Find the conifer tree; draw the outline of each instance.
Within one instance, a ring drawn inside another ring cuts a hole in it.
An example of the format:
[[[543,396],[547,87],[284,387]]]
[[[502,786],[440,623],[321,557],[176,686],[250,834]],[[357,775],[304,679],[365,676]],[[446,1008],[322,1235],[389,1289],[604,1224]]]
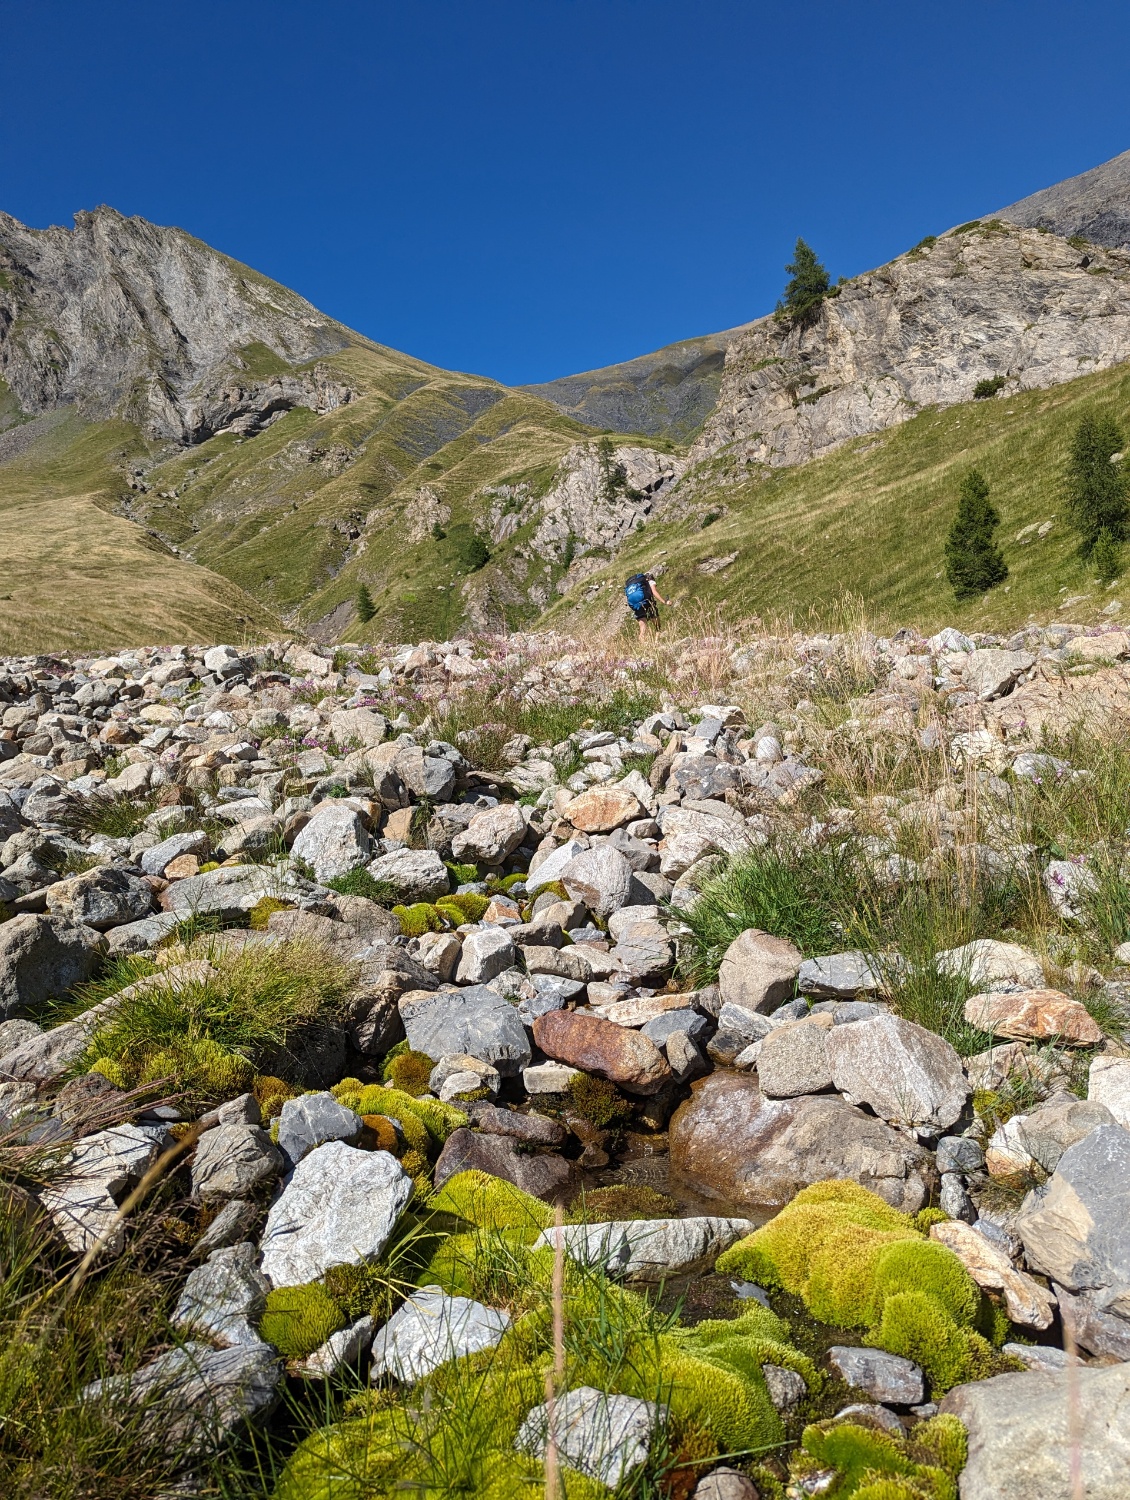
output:
[[[1122,573],[1121,554],[1121,546],[1108,527],[1103,527],[1098,534],[1091,552],[1090,561],[1100,582],[1107,584],[1114,582]]]
[[[1130,500],[1128,496],[1128,475],[1121,461],[1111,462],[1123,449],[1123,435],[1117,423],[1107,414],[1091,411],[1081,419],[1073,436],[1067,467],[1065,488],[1068,521],[1080,537],[1080,556],[1090,558],[1102,531],[1107,530],[1114,545],[1125,541],[1130,524]]]
[[[981,473],[975,469],[968,472],[961,482],[957,512],[945,544],[945,573],[958,599],[966,599],[987,591],[1008,577],[1008,567],[994,539],[994,533],[1000,521],[999,513],[989,500],[989,486]]]
[[[358,587],[355,594],[355,607],[359,621],[363,624],[367,623],[374,617],[376,610],[371,594],[366,584],[362,582]]]
[[[798,237],[794,252],[794,260],[785,267],[790,276],[783,298],[778,304],[776,312],[778,319],[788,321],[799,327],[807,327],[816,320],[822,302],[829,290],[830,282],[828,272],[818,259],[814,251],[803,239]]]

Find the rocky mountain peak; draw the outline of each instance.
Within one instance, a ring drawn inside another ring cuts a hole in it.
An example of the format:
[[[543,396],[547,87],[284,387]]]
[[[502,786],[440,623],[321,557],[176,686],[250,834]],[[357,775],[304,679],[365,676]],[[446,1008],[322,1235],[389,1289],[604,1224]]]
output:
[[[1047,229],[1064,236],[1082,236],[1096,244],[1111,248],[1130,248],[1130,151],[1126,151],[1103,164],[1035,193],[999,211],[999,216],[1018,225]]]
[[[136,422],[151,436],[185,443],[211,434],[226,422],[295,405],[340,404],[349,397],[345,386],[331,392],[303,372],[287,372],[347,346],[351,335],[304,299],[175,228],[161,226],[104,206],[75,214],[74,228],[31,229],[7,214],[0,214],[0,374],[27,415],[73,404],[91,421],[120,416]]]

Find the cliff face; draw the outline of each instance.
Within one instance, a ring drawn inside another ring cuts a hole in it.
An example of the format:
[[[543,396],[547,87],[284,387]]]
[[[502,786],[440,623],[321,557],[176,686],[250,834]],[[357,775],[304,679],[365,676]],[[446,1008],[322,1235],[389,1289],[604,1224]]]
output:
[[[1111,248],[1130,248],[1130,150],[1101,165],[1035,193],[999,211],[1000,217],[1018,225],[1048,229],[1061,236],[1081,235],[1096,244]]]
[[[693,462],[716,460],[715,468],[736,475],[752,467],[794,465],[830,451],[847,440],[890,427],[928,406],[943,407],[973,399],[977,383],[1001,376],[1003,392],[1052,386],[1130,359],[1130,252],[1078,249],[1052,234],[995,222],[951,233],[843,286],[824,303],[815,325],[801,330],[765,317],[729,346],[718,405],[690,453]]]
[[[31,229],[0,213],[0,373],[25,415],[74,404],[88,420],[125,416],[154,437],[190,443],[240,421],[248,432],[295,404],[325,411],[349,399],[349,391],[318,372],[286,372],[347,346],[351,335],[303,299],[176,229],[163,227],[104,208],[75,215],[75,228]]]

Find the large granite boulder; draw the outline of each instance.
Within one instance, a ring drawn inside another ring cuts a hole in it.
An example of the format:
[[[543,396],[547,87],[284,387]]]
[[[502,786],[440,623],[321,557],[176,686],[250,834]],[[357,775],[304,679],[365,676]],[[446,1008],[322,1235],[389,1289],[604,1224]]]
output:
[[[856,1102],[869,1105],[879,1117],[894,1125],[946,1128],[954,1123],[961,1113],[970,1090],[959,1057],[954,1048],[939,1035],[898,1016],[882,1015],[851,1024],[833,1027],[826,1038],[833,1085]]]
[[[701,1195],[739,1208],[780,1209],[803,1187],[828,1178],[857,1180],[897,1208],[914,1213],[926,1203],[937,1177],[931,1155],[905,1135],[831,1094],[776,1100],[766,1098],[750,1075],[718,1072],[692,1086],[692,1095],[673,1116],[669,1132],[671,1172]]]

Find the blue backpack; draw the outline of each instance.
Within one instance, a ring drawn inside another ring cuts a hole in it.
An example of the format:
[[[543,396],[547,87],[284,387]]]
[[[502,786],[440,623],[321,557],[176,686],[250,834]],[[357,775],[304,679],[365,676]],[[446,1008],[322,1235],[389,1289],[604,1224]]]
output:
[[[647,602],[648,596],[647,580],[645,575],[637,574],[628,580],[625,586],[625,595],[629,607],[635,610],[641,607]]]

